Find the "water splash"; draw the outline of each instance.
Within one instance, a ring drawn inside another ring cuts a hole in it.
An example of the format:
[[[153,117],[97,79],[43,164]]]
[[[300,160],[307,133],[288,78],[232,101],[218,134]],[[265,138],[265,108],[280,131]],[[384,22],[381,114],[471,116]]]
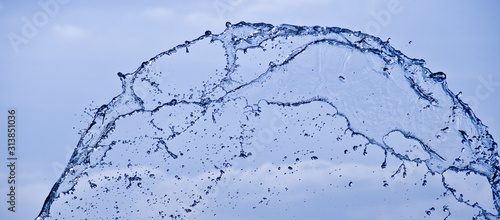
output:
[[[409,58],[379,38],[345,29],[324,27],[303,27],[288,25],[253,24],[241,22],[237,24],[226,23],[227,29],[221,34],[206,33],[195,40],[185,42],[146,61],[134,73],[118,74],[122,83],[122,93],[98,109],[92,122],[84,132],[64,172],[49,193],[38,219],[93,218],[192,218],[198,215],[206,219],[223,219],[232,216],[259,218],[268,218],[278,211],[281,218],[320,218],[334,210],[338,213],[347,207],[362,204],[362,200],[353,197],[360,196],[382,203],[391,198],[400,211],[388,210],[383,216],[410,218],[464,216],[489,219],[500,217],[500,190],[497,146],[487,129],[467,105],[448,89],[444,72],[433,73],[424,66],[424,61]],[[417,196],[423,189],[434,201],[419,205]],[[478,195],[475,190],[484,183],[489,187]],[[412,205],[400,206],[397,201],[403,197]],[[350,192],[341,202],[327,195],[341,196]],[[372,194],[383,189],[388,196]],[[348,218],[356,218],[353,213],[343,213]],[[374,190],[373,180],[381,183]],[[375,210],[365,209],[370,217]],[[305,211],[305,206],[317,211]],[[477,185],[463,188],[472,182]]]

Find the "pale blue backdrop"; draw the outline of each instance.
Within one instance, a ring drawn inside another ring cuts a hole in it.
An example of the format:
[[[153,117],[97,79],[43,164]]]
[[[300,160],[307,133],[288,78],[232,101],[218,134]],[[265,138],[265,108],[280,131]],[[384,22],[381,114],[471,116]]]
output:
[[[441,71],[447,73],[449,86],[454,93],[462,92],[463,99],[471,105],[477,115],[489,128],[495,138],[500,139],[500,74],[497,66],[500,56],[500,1],[460,1],[452,0],[440,1],[384,0],[379,1],[271,0],[145,1],[72,1],[68,0],[10,1],[0,0],[0,126],[6,126],[7,109],[14,106],[18,111],[19,164],[18,169],[18,209],[15,215],[7,214],[4,196],[0,197],[0,219],[35,219],[50,189],[59,176],[79,138],[78,132],[87,125],[90,118],[84,111],[86,107],[96,107],[107,102],[121,91],[116,72],[133,72],[141,62],[186,40],[194,39],[208,30],[217,33],[224,29],[226,21],[237,22],[242,21],[281,24],[335,26],[358,30],[386,39],[391,38],[392,45],[410,57],[426,59],[428,68],[434,71]],[[0,169],[0,195],[7,193],[6,175],[7,168],[2,165]],[[5,164],[6,152],[4,146],[0,151],[0,164]],[[7,133],[0,133],[0,143],[5,146]]]

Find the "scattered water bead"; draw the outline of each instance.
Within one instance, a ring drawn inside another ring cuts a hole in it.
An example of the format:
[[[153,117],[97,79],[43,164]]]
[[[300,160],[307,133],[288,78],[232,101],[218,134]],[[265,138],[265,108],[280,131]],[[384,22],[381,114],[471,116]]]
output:
[[[376,37],[340,28],[241,23],[233,24],[227,22],[225,31],[219,34],[208,32],[196,39],[187,41],[146,61],[134,72],[119,75],[123,92],[98,109],[92,121],[84,132],[64,172],[49,193],[38,219],[144,219],[148,218],[193,219],[232,219],[250,216],[254,219],[314,219],[334,215],[340,219],[374,218],[382,206],[385,210],[383,218],[404,219],[425,217],[430,203],[434,207],[443,207],[443,213],[432,211],[432,216],[448,216],[496,218],[500,209],[498,147],[484,125],[466,104],[447,87],[445,73],[428,71],[422,60],[411,59]],[[478,184],[471,193],[460,182]],[[365,145],[363,152],[346,148]],[[458,178],[452,172],[475,174]],[[352,211],[359,206],[367,207],[364,212]],[[406,217],[390,211],[399,209]],[[369,208],[378,203],[377,210]],[[409,200],[414,205],[404,206]],[[296,160],[304,157],[312,160]],[[346,188],[345,178],[350,181]]]

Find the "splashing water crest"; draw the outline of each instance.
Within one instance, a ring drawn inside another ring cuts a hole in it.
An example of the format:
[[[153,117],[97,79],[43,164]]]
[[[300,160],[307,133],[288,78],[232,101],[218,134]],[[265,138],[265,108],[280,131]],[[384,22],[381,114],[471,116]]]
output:
[[[112,218],[139,219],[151,218],[188,219],[277,219],[329,219],[334,215],[340,218],[399,218],[408,219],[462,217],[481,219],[499,218],[500,206],[499,163],[497,146],[487,129],[466,104],[447,88],[444,73],[433,73],[424,66],[424,60],[411,59],[376,37],[339,28],[241,23],[229,24],[222,34],[213,34],[208,31],[202,36],[161,53],[144,63],[134,73],[120,74],[123,92],[97,110],[92,122],[84,132],[64,172],[52,188],[37,219],[108,219]]]

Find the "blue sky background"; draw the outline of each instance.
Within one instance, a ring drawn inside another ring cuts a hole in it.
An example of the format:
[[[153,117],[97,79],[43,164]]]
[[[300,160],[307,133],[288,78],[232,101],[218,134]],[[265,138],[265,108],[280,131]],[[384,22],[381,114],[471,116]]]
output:
[[[280,0],[255,0],[163,1],[70,1],[42,0],[38,1],[0,1],[0,108],[1,112],[0,125],[6,126],[7,109],[14,107],[18,112],[18,181],[18,212],[13,216],[6,213],[6,204],[1,201],[0,218],[28,219],[36,217],[48,192],[59,176],[79,138],[78,131],[88,125],[89,116],[85,115],[84,109],[90,106],[97,107],[108,102],[122,90],[116,72],[132,72],[145,60],[184,41],[196,38],[208,30],[218,33],[224,30],[226,20],[235,23],[241,21],[280,24],[335,26],[358,30],[386,39],[391,38],[391,45],[410,57],[425,59],[430,70],[446,72],[449,88],[457,94],[461,90],[463,99],[471,105],[475,113],[489,128],[490,132],[497,141],[500,137],[500,119],[497,114],[500,104],[500,74],[497,67],[500,56],[500,1],[414,1],[410,0],[374,1]],[[7,190],[5,167],[0,170],[0,194]],[[14,44],[8,38],[14,34],[24,39],[24,43]],[[34,26],[36,30],[27,35],[22,32],[27,25],[26,21]],[[46,2],[54,3],[47,12],[43,6]],[[2,150],[0,161],[5,164],[6,153]],[[0,141],[6,144],[6,135],[0,135]]]

